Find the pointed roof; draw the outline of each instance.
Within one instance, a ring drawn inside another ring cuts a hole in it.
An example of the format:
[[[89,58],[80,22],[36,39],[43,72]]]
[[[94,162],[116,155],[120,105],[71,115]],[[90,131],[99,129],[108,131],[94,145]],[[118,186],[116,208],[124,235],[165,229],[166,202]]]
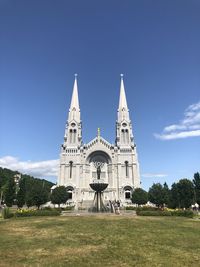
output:
[[[129,116],[129,112],[127,104],[126,96],[125,91],[123,78],[123,74],[121,74],[121,78],[120,91],[119,106],[118,111],[118,122],[122,122],[124,120],[128,121],[130,120]]]
[[[121,80],[120,91],[119,106],[119,110],[122,110],[124,107],[127,111],[128,109],[127,104],[125,91],[124,86],[123,78],[123,74],[121,74]]]
[[[71,109],[76,108],[76,110],[80,110],[79,105],[78,91],[77,80],[77,74],[75,74],[75,78],[74,83],[72,96],[71,101],[70,110],[73,110]]]
[[[74,83],[72,96],[71,101],[69,112],[68,121],[70,121],[74,120],[78,122],[80,122],[80,109],[79,104],[78,91],[77,78],[77,74],[75,74],[75,78]]]

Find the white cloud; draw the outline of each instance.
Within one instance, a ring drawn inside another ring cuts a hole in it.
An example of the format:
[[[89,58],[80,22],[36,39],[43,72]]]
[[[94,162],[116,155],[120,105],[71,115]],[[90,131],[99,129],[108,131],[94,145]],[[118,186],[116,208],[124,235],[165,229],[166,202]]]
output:
[[[141,177],[150,178],[161,178],[169,176],[167,174],[157,173],[145,173],[141,175],[143,176]]]
[[[190,105],[185,111],[184,113],[184,117],[178,124],[174,124],[167,126],[164,128],[162,133],[160,134],[154,134],[155,137],[162,140],[168,140],[185,138],[192,137],[200,136],[200,102],[198,102],[198,103]]]
[[[4,168],[6,168],[23,173],[35,176],[36,177],[43,178],[51,176],[57,176],[58,172],[58,168],[59,160],[51,160],[34,162],[32,161],[20,161],[18,158],[10,156],[7,156],[0,158],[0,166]]]

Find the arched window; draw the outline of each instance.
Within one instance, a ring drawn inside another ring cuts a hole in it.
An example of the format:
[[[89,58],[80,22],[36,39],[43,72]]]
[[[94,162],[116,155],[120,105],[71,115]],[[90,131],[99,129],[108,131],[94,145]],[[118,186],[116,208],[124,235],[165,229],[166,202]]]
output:
[[[70,170],[69,177],[72,178],[72,174],[73,162],[71,160],[69,163]]]
[[[128,161],[125,161],[125,168],[126,178],[129,177],[128,163]]]

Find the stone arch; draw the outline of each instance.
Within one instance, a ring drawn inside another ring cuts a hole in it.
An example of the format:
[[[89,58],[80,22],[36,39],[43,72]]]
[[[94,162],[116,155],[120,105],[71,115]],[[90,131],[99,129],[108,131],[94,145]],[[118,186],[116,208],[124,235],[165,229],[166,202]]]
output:
[[[87,163],[90,163],[94,161],[101,161],[105,163],[110,164],[112,163],[112,161],[109,155],[105,152],[101,150],[96,150],[98,151],[93,151],[93,152],[89,154],[86,160]]]
[[[129,185],[127,185],[123,187],[124,195],[124,197],[126,200],[130,200],[131,198],[131,197],[133,191],[133,187]]]
[[[90,179],[102,179],[106,181],[108,181],[109,178],[111,174],[112,166],[112,161],[110,156],[104,151],[100,150],[97,150],[90,153],[87,158],[86,161],[87,164],[90,165]]]
[[[67,191],[69,195],[69,199],[72,199],[73,197],[73,192],[75,188],[73,186],[69,185],[67,186],[66,187],[66,191]]]

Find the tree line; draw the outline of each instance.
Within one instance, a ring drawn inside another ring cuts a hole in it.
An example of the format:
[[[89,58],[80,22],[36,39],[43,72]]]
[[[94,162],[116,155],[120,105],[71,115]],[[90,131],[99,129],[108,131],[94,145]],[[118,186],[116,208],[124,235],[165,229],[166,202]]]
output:
[[[50,196],[51,188],[54,184],[44,179],[39,179],[25,174],[21,174],[21,178],[17,184],[14,179],[14,176],[20,173],[4,168],[0,168],[0,204],[4,203],[9,207],[15,204],[20,208],[27,204],[27,207],[36,206],[39,208],[40,206],[50,200]]]
[[[169,189],[167,183],[162,184],[158,183],[155,183],[150,187],[148,192],[140,188],[135,189],[132,195],[132,202],[139,205],[145,204],[149,201],[159,207],[166,206],[170,208],[188,208],[192,206],[190,205],[197,203],[200,207],[200,173],[195,173],[192,181],[188,179],[182,179],[177,182],[172,184],[171,189]]]
[[[29,207],[35,206],[39,208],[43,204],[50,201],[54,204],[64,204],[69,199],[69,195],[64,186],[60,186],[51,191],[51,189],[54,184],[44,179],[40,179],[27,175],[21,174],[21,178],[18,184],[15,183],[14,176],[20,172],[15,172],[5,168],[4,169],[0,167],[0,204],[5,203],[9,208],[14,204],[21,208],[25,205]],[[140,188],[134,189],[132,196],[132,202],[139,205],[145,204],[149,201],[159,207],[166,206],[170,208],[188,208],[192,206],[190,205],[197,203],[200,207],[200,176],[199,172],[195,173],[192,181],[188,179],[180,179],[177,183],[173,183],[170,190],[166,182],[163,185],[159,183],[155,183],[150,187],[148,192]]]

